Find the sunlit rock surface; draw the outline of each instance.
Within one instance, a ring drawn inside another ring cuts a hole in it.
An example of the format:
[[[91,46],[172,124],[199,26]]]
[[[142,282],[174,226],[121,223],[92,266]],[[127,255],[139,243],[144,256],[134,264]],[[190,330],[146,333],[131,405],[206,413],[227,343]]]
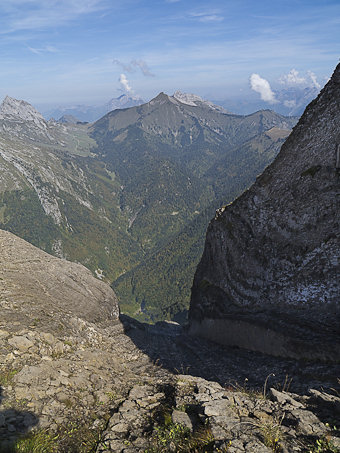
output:
[[[73,315],[91,322],[105,321],[111,319],[117,319],[119,315],[118,301],[113,291],[108,285],[93,277],[90,271],[81,265],[54,257],[42,251],[23,240],[6,231],[0,230],[0,297],[2,316],[7,317],[6,312],[11,313],[10,317],[14,323],[25,319],[27,324],[31,324],[36,318],[47,323],[56,323],[63,318],[70,319]]]

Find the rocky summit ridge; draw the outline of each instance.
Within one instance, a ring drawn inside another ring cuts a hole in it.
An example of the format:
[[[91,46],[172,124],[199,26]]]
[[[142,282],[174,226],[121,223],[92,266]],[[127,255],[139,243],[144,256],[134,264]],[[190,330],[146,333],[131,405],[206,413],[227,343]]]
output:
[[[1,135],[9,135],[13,138],[25,139],[27,142],[38,141],[48,144],[56,144],[58,141],[56,135],[60,134],[60,132],[56,126],[58,126],[54,121],[47,122],[41,114],[30,104],[23,100],[18,100],[8,96],[6,96],[0,106],[0,131]]]
[[[4,119],[10,117],[12,117],[26,121],[32,121],[38,124],[45,121],[42,115],[30,104],[25,101],[16,99],[6,96],[0,106],[0,119]]]
[[[218,112],[225,113],[230,113],[222,107],[211,102],[203,99],[199,96],[195,94],[188,93],[184,93],[178,90],[177,90],[172,97],[173,97],[182,103],[185,104],[193,106],[205,106],[213,110],[220,111]]]
[[[189,316],[192,332],[226,344],[232,344],[277,355],[338,360],[340,348],[339,329],[339,277],[340,273],[339,212],[339,179],[340,65],[317,98],[307,108],[275,160],[256,181],[254,185],[229,206],[219,209],[209,226],[206,239],[205,250],[194,279]]]

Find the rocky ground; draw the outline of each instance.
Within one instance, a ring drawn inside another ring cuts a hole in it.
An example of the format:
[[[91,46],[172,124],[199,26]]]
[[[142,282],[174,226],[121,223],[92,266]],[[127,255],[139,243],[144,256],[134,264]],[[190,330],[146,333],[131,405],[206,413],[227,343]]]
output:
[[[288,361],[238,349],[222,347],[190,337],[181,326],[170,323],[149,326],[125,317],[118,321],[94,324],[74,316],[67,323],[73,328],[63,329],[64,322],[62,316],[47,329],[37,321],[26,327],[15,321],[9,326],[3,318],[0,324],[1,347],[0,352],[2,366],[0,373],[1,392],[0,423],[1,451],[13,451],[11,446],[24,434],[31,430],[38,432],[54,432],[56,438],[45,451],[70,452],[148,452],[171,451],[285,452],[334,451],[340,447],[339,433],[333,426],[339,426],[340,402],[336,367],[328,364]],[[317,441],[332,449],[312,450]]]
[[[0,453],[34,453],[179,452],[325,452],[339,452],[339,420],[340,402],[339,369],[336,364],[276,358],[236,348],[224,347],[189,335],[186,329],[175,323],[163,322],[150,326],[119,314],[117,299],[112,290],[82,266],[52,257],[11,234],[0,230]]]

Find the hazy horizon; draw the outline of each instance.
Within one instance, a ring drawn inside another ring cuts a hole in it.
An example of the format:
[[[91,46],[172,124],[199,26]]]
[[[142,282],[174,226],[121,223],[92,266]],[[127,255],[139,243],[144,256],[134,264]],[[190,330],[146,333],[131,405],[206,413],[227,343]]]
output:
[[[317,1],[262,2],[213,0],[208,4],[200,0],[119,1],[99,0],[10,0],[0,5],[0,50],[1,54],[0,99],[6,95],[27,101],[36,106],[81,104],[98,105],[124,93],[140,96],[147,101],[163,91],[171,95],[177,90],[197,94],[206,99],[218,100],[248,98],[262,100],[271,109],[278,101],[274,93],[284,88],[322,87],[331,75],[338,61],[339,24],[340,6],[337,1],[327,0],[321,4]]]

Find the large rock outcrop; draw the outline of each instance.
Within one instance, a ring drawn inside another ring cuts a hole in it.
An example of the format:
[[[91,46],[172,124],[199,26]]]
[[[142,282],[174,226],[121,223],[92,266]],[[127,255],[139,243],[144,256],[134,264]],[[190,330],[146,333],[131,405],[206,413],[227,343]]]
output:
[[[189,315],[191,332],[220,342],[281,356],[327,359],[339,359],[339,271],[340,259],[339,226],[340,106],[340,64],[320,95],[306,109],[298,124],[283,146],[276,160],[257,179],[253,186],[230,205],[217,211],[208,228],[204,253],[195,275]]]
[[[44,320],[44,322],[56,322],[56,315],[68,318],[75,316],[91,322],[105,321],[109,319],[117,319],[119,315],[118,301],[112,289],[106,284],[93,277],[90,271],[81,265],[54,257],[40,250],[9,232],[0,230],[0,305],[3,318],[10,313],[13,322],[26,320],[25,324],[30,325],[34,319]]]

